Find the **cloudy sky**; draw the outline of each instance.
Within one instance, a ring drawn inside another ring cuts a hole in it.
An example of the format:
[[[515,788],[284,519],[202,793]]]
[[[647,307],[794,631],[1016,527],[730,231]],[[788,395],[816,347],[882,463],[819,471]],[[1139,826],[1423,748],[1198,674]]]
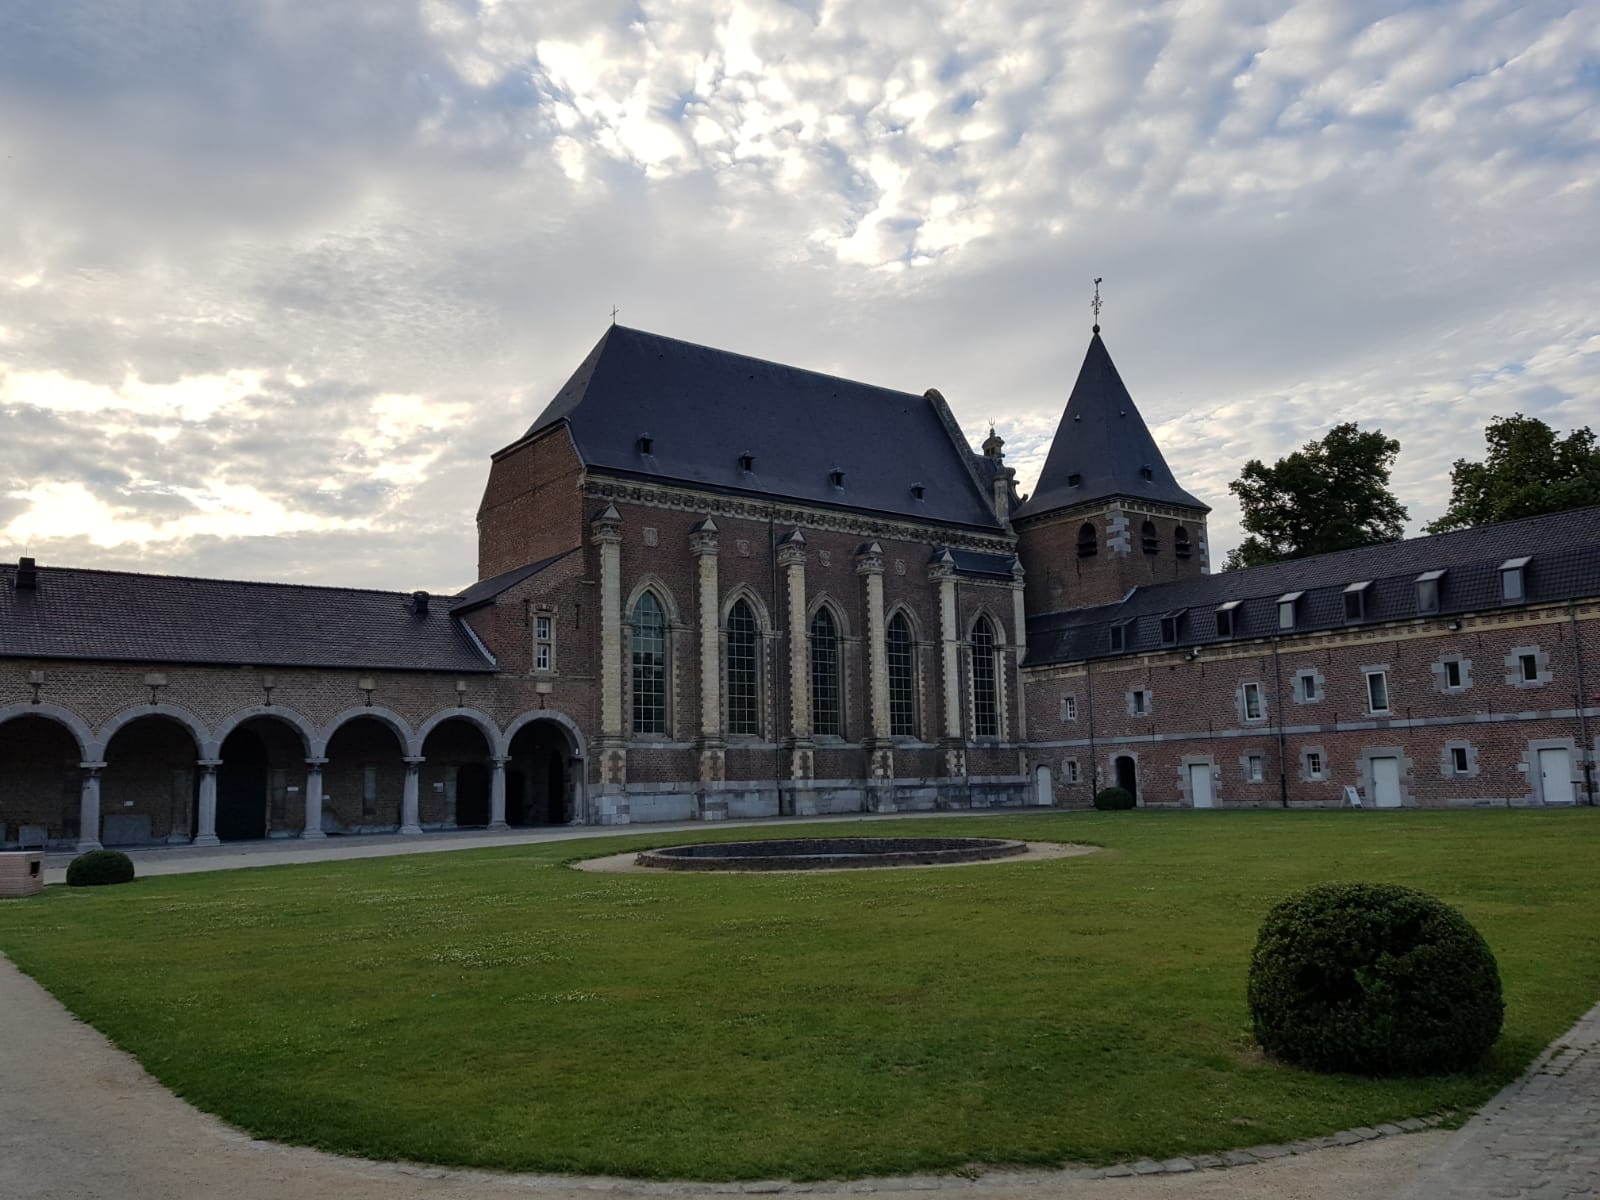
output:
[[[1214,559],[1239,539],[1228,483],[1248,457],[1275,458],[1347,418],[1401,440],[1395,487],[1417,527],[1444,507],[1452,459],[1478,455],[1487,418],[1522,410],[1564,428],[1600,422],[1600,33],[1592,2],[1381,4],[1350,0],[811,2],[205,0],[0,2],[0,557],[167,572],[448,591],[475,578],[474,514],[491,451],[517,437],[603,332],[613,303],[632,326],[912,391],[940,387],[975,440],[995,421],[1027,490],[1086,348],[1092,277],[1104,276],[1106,342],[1183,484],[1211,502]]]

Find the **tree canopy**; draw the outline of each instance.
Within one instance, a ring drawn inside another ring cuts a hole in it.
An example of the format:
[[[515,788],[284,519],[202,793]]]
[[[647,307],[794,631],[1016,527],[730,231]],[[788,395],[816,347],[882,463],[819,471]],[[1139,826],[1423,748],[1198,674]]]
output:
[[[1250,536],[1228,556],[1223,569],[1255,566],[1352,547],[1400,540],[1408,513],[1387,487],[1399,443],[1378,431],[1362,432],[1353,421],[1334,426],[1320,441],[1314,440],[1268,467],[1259,460],[1250,460],[1229,487],[1241,503],[1241,525]]]
[[[1584,426],[1562,438],[1542,420],[1518,414],[1508,417],[1495,416],[1485,428],[1488,455],[1482,463],[1458,459],[1451,470],[1452,492],[1447,512],[1426,527],[1428,532],[1439,532],[1600,504],[1600,452],[1594,432]]]

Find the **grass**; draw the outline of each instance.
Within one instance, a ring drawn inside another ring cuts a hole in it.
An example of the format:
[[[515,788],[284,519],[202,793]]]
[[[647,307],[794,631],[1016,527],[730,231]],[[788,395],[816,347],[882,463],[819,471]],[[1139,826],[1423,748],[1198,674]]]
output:
[[[706,1179],[851,1176],[962,1169],[969,1164],[1101,1163],[1283,1141],[1483,1102],[1600,996],[1600,924],[1592,918],[1600,812],[1577,812],[1068,814],[896,822],[892,833],[952,832],[1100,843],[1107,852],[1073,859],[928,870],[797,875],[595,875],[566,869],[571,859],[675,841],[751,837],[750,830],[716,830],[160,878],[0,905],[0,950],[187,1100],[259,1136],[367,1156],[504,1169]],[[1322,879],[1395,881],[1423,888],[1460,907],[1498,954],[1509,1009],[1504,1033],[1487,1063],[1469,1076],[1385,1081],[1308,1074],[1263,1060],[1253,1047],[1243,995],[1248,959],[1264,911],[1288,892]],[[807,825],[807,835],[888,834],[884,825]]]

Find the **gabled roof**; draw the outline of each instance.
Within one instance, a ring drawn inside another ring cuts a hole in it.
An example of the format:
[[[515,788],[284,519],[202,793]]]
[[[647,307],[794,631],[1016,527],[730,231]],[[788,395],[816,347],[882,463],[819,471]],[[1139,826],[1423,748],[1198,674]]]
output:
[[[1525,566],[1526,600],[1514,607],[1600,595],[1600,506],[1326,554],[1138,588],[1117,604],[1043,614],[1029,619],[1029,665],[1111,656],[1108,631],[1111,625],[1127,625],[1127,654],[1161,650],[1160,617],[1182,611],[1177,646],[1193,646],[1271,636],[1278,633],[1278,600],[1296,592],[1295,633],[1505,608],[1500,588],[1500,567],[1511,559],[1532,556]],[[1441,570],[1438,614],[1417,611],[1417,576]],[[1347,586],[1368,582],[1361,620],[1347,622],[1343,597]],[[1218,637],[1215,614],[1219,606],[1235,604],[1233,636]]]
[[[425,615],[414,614],[411,594],[342,588],[190,578],[47,566],[39,566],[34,590],[16,590],[16,565],[0,565],[0,656],[174,663],[487,672],[496,668],[447,610],[448,597],[432,597]]]
[[[1029,499],[1012,515],[1016,520],[1118,496],[1209,511],[1208,507],[1178,485],[1114,365],[1096,327],[1037,484]]]
[[[971,453],[934,399],[821,374],[620,326],[611,326],[524,436],[529,437],[565,421],[585,466],[723,490],[773,495],[828,506],[889,513],[920,520],[997,530],[1000,526],[970,462]],[[741,456],[750,456],[751,470],[742,469]]]
[[[459,614],[490,602],[503,592],[538,574],[574,552],[575,548],[510,570],[476,583],[448,602],[448,609],[453,614]]]

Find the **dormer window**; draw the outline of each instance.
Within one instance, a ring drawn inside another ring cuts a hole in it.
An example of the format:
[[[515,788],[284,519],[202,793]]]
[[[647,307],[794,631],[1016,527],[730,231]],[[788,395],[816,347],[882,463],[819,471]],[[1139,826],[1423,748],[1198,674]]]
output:
[[[1243,601],[1234,600],[1225,603],[1218,607],[1215,614],[1216,622],[1217,637],[1233,637],[1237,634],[1238,611]]]
[[[1098,540],[1095,526],[1090,522],[1085,522],[1080,527],[1077,540],[1077,557],[1082,559],[1096,556]]]
[[[1153,481],[1153,471],[1152,467],[1145,465],[1140,468],[1140,478],[1146,481]]]
[[[1147,519],[1141,525],[1141,543],[1143,552],[1148,555],[1156,555],[1159,551],[1159,536],[1154,522]]]
[[[639,453],[643,455],[648,455],[652,453],[653,439],[649,433],[645,433],[640,435],[637,441]]]
[[[1177,644],[1180,634],[1185,610],[1176,610],[1162,616],[1160,620],[1160,632],[1162,646],[1172,646]]]
[[[1526,584],[1525,573],[1527,566],[1531,561],[1531,556],[1522,556],[1506,560],[1500,566],[1502,601],[1508,604],[1522,603],[1526,598]]]
[[[1076,488],[1082,485],[1082,475],[1079,473],[1070,473],[1067,478],[1067,486]]]
[[[1174,546],[1175,556],[1180,559],[1188,559],[1191,555],[1191,545],[1190,536],[1186,528],[1182,526],[1177,526],[1174,532]]]
[[[910,490],[912,498],[916,500],[920,500],[924,499],[926,490],[925,485],[919,482],[912,485]]]
[[[748,452],[739,455],[739,467],[741,472],[748,473],[753,472],[754,460],[754,456]]]
[[[1109,633],[1109,643],[1111,652],[1116,653],[1124,652],[1130,649],[1133,643],[1136,626],[1136,622],[1131,620],[1111,625]]]
[[[1415,582],[1417,611],[1419,615],[1437,614],[1440,609],[1441,584],[1445,573],[1444,569],[1425,572],[1416,577]]]
[[[1367,602],[1371,581],[1362,581],[1348,585],[1343,592],[1344,616],[1346,623],[1360,622],[1367,617]]]
[[[1303,595],[1302,591],[1295,591],[1282,595],[1278,600],[1278,629],[1283,630],[1292,630],[1295,626],[1297,605]]]
[[[829,474],[829,479],[832,486],[837,489],[843,489],[845,475],[843,471],[839,469],[834,469]]]

